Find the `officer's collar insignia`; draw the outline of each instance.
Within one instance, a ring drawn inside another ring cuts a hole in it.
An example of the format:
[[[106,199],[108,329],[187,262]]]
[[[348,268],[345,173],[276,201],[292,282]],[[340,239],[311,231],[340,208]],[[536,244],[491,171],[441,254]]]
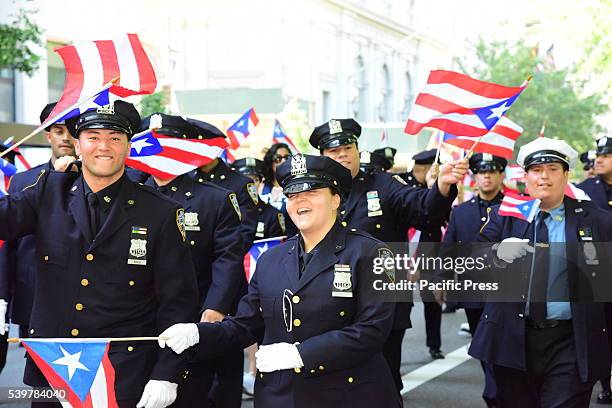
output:
[[[482,161],[483,160],[488,162],[493,161],[493,155],[489,153],[483,153]]]
[[[155,114],[151,116],[149,123],[149,129],[157,129],[162,127],[162,116],[159,114]]]
[[[364,152],[361,152],[361,160],[360,158],[361,163],[365,164],[369,164],[371,161],[371,156],[370,152],[366,151],[362,151]]]
[[[107,204],[111,202],[111,197],[107,196],[104,196],[103,199]]]
[[[343,131],[340,121],[333,119],[332,118],[329,122],[329,130],[330,134],[342,133]]]
[[[113,104],[107,104],[109,105],[99,106],[96,111],[96,112],[101,114],[114,115],[115,113]]]
[[[78,187],[75,185],[71,188],[71,192],[72,190],[73,192],[77,190]]]
[[[291,157],[291,175],[294,176],[305,174],[307,173],[306,161],[306,157],[300,154],[297,154]]]

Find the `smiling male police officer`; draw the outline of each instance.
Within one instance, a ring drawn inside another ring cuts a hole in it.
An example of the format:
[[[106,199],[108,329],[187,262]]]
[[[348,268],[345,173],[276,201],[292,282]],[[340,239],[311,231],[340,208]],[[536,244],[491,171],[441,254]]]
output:
[[[133,105],[122,101],[113,103],[68,120],[67,127],[76,140],[76,149],[82,160],[82,173],[45,171],[32,186],[22,191],[0,199],[0,239],[13,239],[33,233],[37,236],[38,273],[29,333],[31,337],[50,337],[63,338],[155,336],[160,330],[180,321],[193,320],[196,309],[196,284],[193,266],[185,240],[184,211],[178,204],[149,188],[131,182],[125,174],[124,161],[130,150],[129,138],[140,126],[140,117]],[[164,351],[149,342],[111,342],[109,357],[115,371],[115,393],[120,407],[166,407],[175,400],[178,381],[186,366],[185,359]],[[24,376],[24,383],[37,387],[49,385],[29,357]],[[80,369],[77,369],[71,379],[78,382]],[[58,348],[58,358],[63,355]]]

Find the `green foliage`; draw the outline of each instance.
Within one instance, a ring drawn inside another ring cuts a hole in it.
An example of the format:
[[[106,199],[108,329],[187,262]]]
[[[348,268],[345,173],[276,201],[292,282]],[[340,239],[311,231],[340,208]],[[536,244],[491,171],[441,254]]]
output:
[[[33,46],[42,46],[41,36],[42,30],[29,18],[35,11],[21,9],[13,21],[7,24],[0,24],[0,69],[8,69],[20,71],[25,73],[31,75],[37,70],[41,57],[31,50]]]
[[[140,103],[140,111],[141,117],[149,116],[154,113],[168,113],[168,107],[166,103],[166,94],[162,91],[147,95],[143,96]]]
[[[521,146],[537,137],[544,121],[546,121],[545,136],[567,140],[577,151],[581,152],[593,147],[594,136],[602,130],[596,121],[596,116],[606,112],[609,108],[601,102],[602,95],[598,93],[583,97],[584,82],[573,78],[574,69],[558,69],[548,61],[538,56],[536,51],[520,42],[513,44],[502,42],[485,43],[482,39],[474,47],[478,63],[470,65],[465,59],[458,62],[463,72],[476,78],[509,86],[519,86],[528,76],[533,75],[533,79],[519,98],[508,111],[507,116],[524,128],[524,132],[515,145],[515,154]]]

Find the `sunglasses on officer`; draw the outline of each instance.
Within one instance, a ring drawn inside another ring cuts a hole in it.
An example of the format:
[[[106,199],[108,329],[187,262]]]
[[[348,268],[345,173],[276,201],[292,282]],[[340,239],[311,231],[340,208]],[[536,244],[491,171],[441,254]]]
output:
[[[293,156],[290,154],[283,155],[279,154],[274,154],[276,155],[273,155],[272,159],[274,163],[279,164],[291,158]]]

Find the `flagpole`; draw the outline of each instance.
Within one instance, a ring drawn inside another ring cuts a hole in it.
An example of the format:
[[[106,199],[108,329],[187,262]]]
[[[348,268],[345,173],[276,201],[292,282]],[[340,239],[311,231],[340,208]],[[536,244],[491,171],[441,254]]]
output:
[[[100,93],[108,89],[112,86],[119,80],[120,76],[117,76],[105,84],[103,88],[92,95],[79,101],[65,109],[51,118],[47,118],[42,124],[35,129],[28,135],[23,138],[16,143],[12,145],[6,150],[0,154],[0,158],[1,158],[18,147],[25,142],[30,139],[42,130],[59,119],[73,110],[92,100]]]
[[[441,148],[442,140],[444,135],[443,134],[440,138],[440,130],[436,128],[434,138],[439,137],[439,139],[436,153],[434,161],[434,164],[437,164],[438,162],[439,157]]]
[[[472,146],[467,153],[466,156],[469,159],[474,150],[474,149],[479,142],[481,142],[481,141],[485,135],[489,133],[488,130],[485,134],[481,135],[478,139]],[[532,78],[532,75],[530,75],[521,85],[520,87],[526,87]]]
[[[168,337],[145,336],[141,337],[131,337],[111,338],[107,339],[112,342],[120,342],[143,341],[151,341],[164,340],[168,340]],[[18,343],[24,340],[44,340],[44,338],[8,338],[7,341],[9,343]]]

